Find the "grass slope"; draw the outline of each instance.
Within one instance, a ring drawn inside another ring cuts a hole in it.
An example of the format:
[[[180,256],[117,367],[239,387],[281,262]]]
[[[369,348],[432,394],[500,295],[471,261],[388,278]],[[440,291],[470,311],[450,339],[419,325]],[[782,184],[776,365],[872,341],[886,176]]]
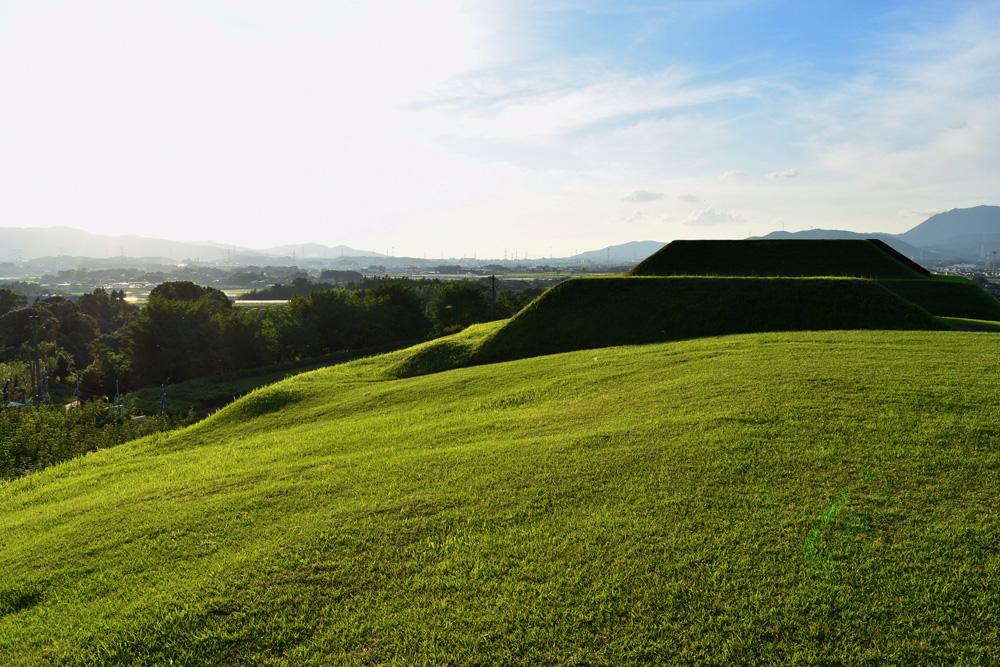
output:
[[[903,300],[873,281],[842,279],[666,278],[632,278],[571,279],[547,291],[484,342],[475,357],[480,360],[505,360],[573,350],[727,334],[783,330],[864,329],[940,329],[947,328],[923,310]]]
[[[242,370],[219,376],[194,379],[169,385],[166,389],[166,410],[174,414],[186,414],[192,412],[196,415],[203,416],[258,388],[300,373],[309,371],[391,350],[392,346],[334,353],[325,356],[271,365],[248,370]],[[159,412],[162,389],[157,386],[138,390],[134,393],[139,409],[149,413]]]
[[[786,277],[807,276],[840,276],[874,278],[919,278],[928,274],[925,270],[879,241],[855,239],[835,239],[831,240],[746,240],[738,241],[718,240],[674,241],[633,268],[630,274],[638,276],[782,276]]]
[[[1000,321],[981,320],[969,318],[949,317],[940,317],[938,318],[956,330],[967,331],[983,331],[1000,332]]]
[[[916,280],[879,280],[880,283],[903,298],[924,308],[935,315],[990,320],[1000,320],[1000,302],[971,281],[960,277],[938,277]]]
[[[573,353],[396,379],[409,357],[429,347],[373,357],[292,378],[252,393],[194,427],[105,450],[0,487],[0,661],[4,664],[315,664],[432,663],[815,662],[995,662],[1000,660],[999,511],[995,496],[1000,477],[1000,398],[994,388],[1000,365],[1000,337],[975,332],[875,332],[756,334]],[[488,331],[457,338],[475,348]]]

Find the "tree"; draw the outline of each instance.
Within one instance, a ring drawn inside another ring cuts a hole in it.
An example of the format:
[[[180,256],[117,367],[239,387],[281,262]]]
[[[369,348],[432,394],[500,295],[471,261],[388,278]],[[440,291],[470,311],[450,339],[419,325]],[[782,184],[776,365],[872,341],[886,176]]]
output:
[[[469,281],[455,281],[441,286],[436,292],[430,303],[430,314],[436,328],[442,332],[448,332],[455,331],[477,322],[485,321],[489,318],[490,306],[483,287],[476,283]]]
[[[137,382],[143,385],[156,385],[169,378],[175,381],[217,373],[229,368],[229,355],[225,345],[223,333],[227,321],[233,314],[233,308],[227,297],[218,290],[185,282],[163,283],[152,290],[147,305],[129,324],[127,328],[133,373]]]
[[[55,296],[39,300],[34,307],[52,316],[57,322],[54,343],[71,354],[77,367],[82,368],[91,362],[91,345],[98,335],[98,328],[94,319],[83,313],[76,304],[60,296]]]
[[[116,390],[123,388],[121,382],[125,380],[131,375],[128,358],[124,355],[115,352],[101,342],[94,344],[93,353],[93,361],[80,375],[81,391],[83,396],[88,397],[102,396],[113,397]]]
[[[198,285],[190,281],[174,281],[160,284],[151,291],[149,295],[150,303],[155,299],[164,299],[172,301],[180,301],[189,302],[206,301],[223,308],[231,308],[232,304],[227,296],[218,289]]]
[[[425,312],[424,304],[416,290],[410,287],[396,283],[388,283],[374,288],[366,294],[364,302],[368,317],[368,325],[371,331],[371,343],[404,341],[421,339],[428,334],[431,324]]]
[[[294,334],[297,344],[293,345],[297,354],[307,356],[363,347],[367,341],[365,329],[365,312],[359,299],[354,293],[339,289],[330,289],[311,293],[304,297],[293,297],[288,306],[290,319],[286,322],[299,329]]]
[[[13,310],[26,306],[26,298],[22,295],[16,293],[8,289],[0,289],[0,317]]]
[[[139,310],[136,306],[126,301],[124,290],[113,290],[109,293],[104,288],[97,288],[92,292],[81,296],[78,303],[80,310],[96,321],[102,333],[110,333],[119,329]]]

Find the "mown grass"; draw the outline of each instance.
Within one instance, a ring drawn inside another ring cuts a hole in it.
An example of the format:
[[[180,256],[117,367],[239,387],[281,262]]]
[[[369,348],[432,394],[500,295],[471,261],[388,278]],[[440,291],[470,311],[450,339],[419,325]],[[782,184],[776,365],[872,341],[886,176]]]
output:
[[[0,487],[0,662],[7,664],[367,664],[382,663],[522,664],[944,662],[988,663],[1000,661],[999,512],[995,497],[1000,475],[1000,337],[980,333],[871,331],[757,334],[578,352],[406,378],[396,377],[413,351],[401,351],[309,373],[260,389],[193,427],[95,453]]]
[[[832,276],[874,278],[921,278],[928,272],[880,241],[857,239],[834,239],[829,240],[680,240],[672,242],[637,265],[630,273],[637,276],[781,276],[785,277]]]

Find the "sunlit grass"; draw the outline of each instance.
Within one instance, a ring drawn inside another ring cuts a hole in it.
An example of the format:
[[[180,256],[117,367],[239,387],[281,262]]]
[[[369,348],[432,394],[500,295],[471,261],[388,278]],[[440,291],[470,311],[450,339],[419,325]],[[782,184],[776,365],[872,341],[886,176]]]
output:
[[[309,373],[259,390],[194,427],[96,453],[0,487],[0,663],[116,664],[563,663],[679,662],[997,662],[1000,620],[1000,515],[995,498],[1000,478],[1000,338],[987,333],[877,331],[759,334],[593,350],[398,379],[410,350]],[[474,348],[484,331],[472,331],[465,340]]]

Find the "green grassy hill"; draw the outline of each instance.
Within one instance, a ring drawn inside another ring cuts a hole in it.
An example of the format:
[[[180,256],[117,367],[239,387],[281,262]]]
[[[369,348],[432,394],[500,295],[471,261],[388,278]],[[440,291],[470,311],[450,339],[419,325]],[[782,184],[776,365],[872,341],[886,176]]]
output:
[[[936,276],[932,278],[913,280],[882,280],[878,282],[905,299],[922,307],[936,315],[991,320],[1000,320],[1000,302],[971,281],[960,277]]]
[[[579,352],[404,378],[403,373],[459,362],[490,336],[495,324],[449,340],[312,372],[260,389],[193,427],[98,452],[0,487],[0,661],[4,664],[191,664],[558,663],[691,662],[997,662],[1000,658],[999,558],[1000,410],[1000,336],[955,332],[824,332],[745,335]]]
[[[855,239],[834,239],[830,240],[706,240],[674,241],[633,268],[631,276],[843,276],[872,278],[918,278],[928,275],[927,271],[880,241]]]
[[[940,329],[947,328],[931,316],[873,281],[845,279],[759,279],[751,278],[631,277],[569,280],[546,292],[485,341],[475,358],[482,360],[505,360],[573,350],[727,334],[782,330],[867,329]]]

